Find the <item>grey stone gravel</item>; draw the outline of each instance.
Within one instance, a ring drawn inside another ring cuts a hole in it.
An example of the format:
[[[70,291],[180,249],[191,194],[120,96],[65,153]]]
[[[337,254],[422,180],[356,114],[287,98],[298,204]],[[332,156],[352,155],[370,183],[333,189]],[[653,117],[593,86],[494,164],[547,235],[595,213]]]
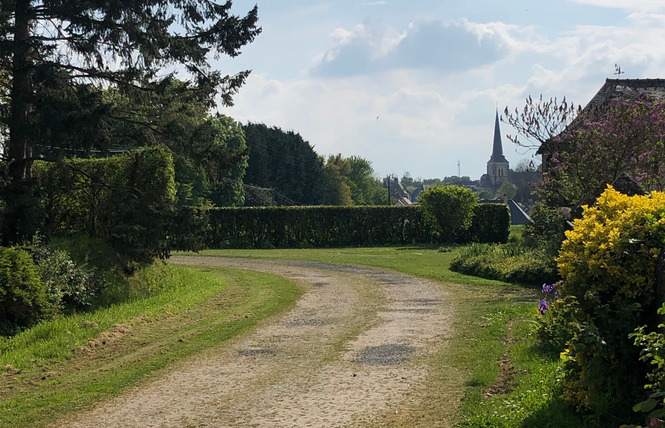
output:
[[[324,321],[320,319],[297,319],[289,322],[289,325],[292,326],[296,327],[301,326],[316,326],[323,325]]]
[[[251,357],[267,355],[275,355],[276,353],[274,350],[270,349],[248,349],[246,350],[241,350],[238,352],[238,356],[247,357]]]
[[[373,366],[389,366],[399,364],[406,361],[410,355],[415,351],[416,347],[398,344],[387,344],[383,345],[366,347],[359,351],[355,359],[356,363]]]

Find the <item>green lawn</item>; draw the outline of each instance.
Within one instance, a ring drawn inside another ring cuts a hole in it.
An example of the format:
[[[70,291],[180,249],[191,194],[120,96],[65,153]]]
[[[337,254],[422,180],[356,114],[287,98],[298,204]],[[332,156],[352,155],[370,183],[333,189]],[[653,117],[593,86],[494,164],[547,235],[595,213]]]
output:
[[[301,294],[301,290],[292,283],[274,275],[220,268],[184,268],[157,264],[144,273],[162,286],[149,296],[87,314],[60,318],[43,323],[12,338],[0,340],[0,363],[6,372],[0,376],[0,427],[34,427],[43,426],[70,413],[87,408],[94,403],[116,395],[126,388],[156,376],[162,371],[174,367],[181,361],[205,352],[250,329],[264,320],[293,306]]]

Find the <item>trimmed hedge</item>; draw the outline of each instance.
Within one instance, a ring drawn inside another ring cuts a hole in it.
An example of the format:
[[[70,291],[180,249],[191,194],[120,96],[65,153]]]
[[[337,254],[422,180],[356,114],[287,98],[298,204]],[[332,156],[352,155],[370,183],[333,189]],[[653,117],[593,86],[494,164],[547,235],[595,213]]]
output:
[[[469,231],[470,237],[472,242],[487,243],[507,243],[510,232],[510,213],[507,205],[503,204],[482,204],[474,207],[474,217]]]
[[[206,236],[205,243],[210,248],[309,248],[357,246],[402,245],[437,243],[444,241],[432,223],[418,206],[395,207],[375,206],[349,207],[329,206],[309,207],[270,207],[212,208],[207,213],[208,217],[207,228],[200,231]],[[489,204],[490,208],[480,205],[474,209],[474,218],[469,238],[483,242],[506,242],[510,224],[506,205]]]
[[[97,159],[68,159],[55,163],[35,162],[34,173],[41,186],[41,200],[45,218],[44,233],[48,236],[59,233],[84,233],[108,242],[129,269],[135,263],[148,263],[157,257],[165,258],[169,253],[168,235],[174,215],[175,190],[173,159],[169,150],[161,147],[153,147],[145,149],[130,151],[113,157]]]
[[[434,229],[425,219],[421,210],[414,207],[352,207],[325,206],[321,207],[214,208],[209,211],[210,230],[206,242],[210,248],[292,248],[361,246],[400,244],[431,243],[435,241]]]

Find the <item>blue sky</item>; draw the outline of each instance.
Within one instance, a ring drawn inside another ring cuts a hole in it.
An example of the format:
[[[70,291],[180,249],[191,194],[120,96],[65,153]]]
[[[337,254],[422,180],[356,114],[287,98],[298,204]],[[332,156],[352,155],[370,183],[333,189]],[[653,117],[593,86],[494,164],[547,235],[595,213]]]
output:
[[[615,62],[625,71],[621,78],[665,78],[665,0],[437,0],[261,0],[255,1],[233,0],[233,10],[240,15],[258,4],[262,34],[236,58],[222,58],[213,64],[227,74],[251,68],[251,76],[235,98],[235,106],[218,110],[244,123],[248,120],[299,132],[322,155],[341,153],[345,156],[358,155],[371,161],[378,176],[408,172],[414,177],[430,178],[457,175],[457,161],[461,163],[461,173],[477,180],[484,172],[491,153],[495,109],[523,107],[526,96],[566,97],[578,104],[586,104],[608,78],[614,78]],[[504,137],[514,131],[502,123],[504,153],[512,165],[534,154],[518,148]]]

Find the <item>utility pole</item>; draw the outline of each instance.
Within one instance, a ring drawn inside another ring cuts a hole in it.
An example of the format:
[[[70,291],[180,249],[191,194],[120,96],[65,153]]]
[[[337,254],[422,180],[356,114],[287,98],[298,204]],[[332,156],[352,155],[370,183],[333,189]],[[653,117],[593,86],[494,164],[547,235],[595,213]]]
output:
[[[460,162],[458,159],[458,177],[461,178],[461,173]]]

